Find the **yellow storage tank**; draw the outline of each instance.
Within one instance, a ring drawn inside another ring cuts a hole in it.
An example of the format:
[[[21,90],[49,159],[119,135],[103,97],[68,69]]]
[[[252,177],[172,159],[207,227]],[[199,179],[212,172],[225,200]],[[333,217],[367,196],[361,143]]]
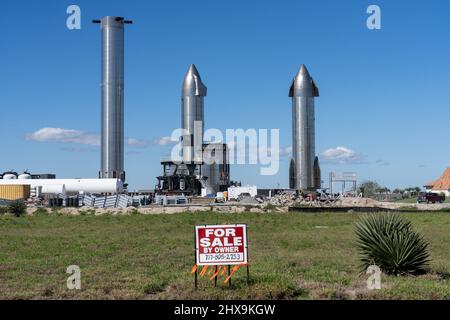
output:
[[[11,200],[25,200],[29,198],[30,196],[30,185],[0,185],[0,199]]]

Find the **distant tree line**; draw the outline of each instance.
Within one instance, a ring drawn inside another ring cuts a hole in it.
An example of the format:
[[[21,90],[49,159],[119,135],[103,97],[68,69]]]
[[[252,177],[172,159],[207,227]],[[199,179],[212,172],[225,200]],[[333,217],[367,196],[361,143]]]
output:
[[[393,190],[381,185],[375,181],[367,180],[360,184],[358,189],[358,193],[366,197],[370,198],[380,194],[397,194],[407,198],[417,196],[421,189],[420,187],[410,187],[402,189],[400,188],[396,188]]]

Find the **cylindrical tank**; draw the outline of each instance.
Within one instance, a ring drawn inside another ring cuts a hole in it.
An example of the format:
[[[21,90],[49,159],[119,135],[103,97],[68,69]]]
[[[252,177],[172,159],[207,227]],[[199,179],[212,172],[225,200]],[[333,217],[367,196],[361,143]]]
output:
[[[3,179],[6,180],[10,180],[17,179],[17,173],[13,172],[4,172],[3,175]]]
[[[13,180],[0,180],[0,185],[5,184],[17,184],[30,185],[31,188],[42,187],[42,189],[45,187],[55,185],[65,185],[65,189],[66,193],[73,194],[77,194],[81,192],[88,193],[120,193],[123,189],[123,182],[118,179],[28,179],[20,180],[17,179]]]
[[[313,190],[319,187],[315,185],[314,173],[315,153],[315,122],[314,99],[319,96],[319,91],[314,81],[306,68],[303,64],[292,83],[289,91],[289,95],[292,99],[292,134],[293,142],[292,151],[293,157],[290,164],[290,188],[300,190]]]
[[[124,165],[124,19],[120,17],[108,16],[101,19],[102,48],[101,99],[101,161],[100,178],[116,178],[125,180]]]
[[[204,125],[204,98],[207,94],[207,88],[203,83],[197,69],[193,63],[189,68],[186,74],[183,82],[181,100],[182,100],[181,107],[182,114],[181,119],[181,128],[186,131],[182,138],[183,140],[183,159],[185,163],[190,163],[194,162],[195,151],[194,149],[194,133],[198,134],[195,138],[198,142],[199,151],[202,151]],[[197,160],[201,162],[202,158]],[[184,152],[188,150],[191,152]]]
[[[54,184],[52,185],[50,184],[46,185],[43,185],[41,190],[41,194],[64,194],[62,195],[66,194],[66,189],[64,184]]]
[[[18,176],[18,179],[32,179],[31,174],[28,173],[28,172],[24,172]]]

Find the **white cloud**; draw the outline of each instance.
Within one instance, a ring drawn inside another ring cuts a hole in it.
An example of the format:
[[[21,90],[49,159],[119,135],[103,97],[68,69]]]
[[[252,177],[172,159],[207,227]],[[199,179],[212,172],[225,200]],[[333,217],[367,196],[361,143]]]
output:
[[[163,146],[171,144],[173,144],[179,141],[180,140],[172,140],[172,137],[168,136],[164,136],[154,140],[154,143],[158,145]]]
[[[144,140],[133,138],[127,138],[126,141],[127,146],[140,148],[144,148],[148,146],[149,145],[149,141],[148,140]]]
[[[284,148],[280,148],[280,156],[290,156],[288,155],[292,154],[292,147],[286,147]]]
[[[342,164],[357,163],[361,163],[364,158],[362,154],[348,148],[340,146],[334,148],[330,148],[322,152],[321,158],[327,162],[337,163]]]
[[[28,140],[40,142],[71,143],[92,146],[100,146],[100,136],[95,134],[87,133],[81,130],[58,128],[45,127],[38,130],[30,134],[26,135],[26,139]],[[134,138],[127,138],[125,141],[126,145],[130,147],[141,148],[147,147],[149,143],[147,140],[142,140]]]
[[[45,127],[47,128],[42,128],[26,136],[26,139],[41,142],[47,142],[70,143],[75,143],[87,145],[98,146],[100,145],[100,139],[98,135],[89,134],[79,130],[58,128],[53,128]]]

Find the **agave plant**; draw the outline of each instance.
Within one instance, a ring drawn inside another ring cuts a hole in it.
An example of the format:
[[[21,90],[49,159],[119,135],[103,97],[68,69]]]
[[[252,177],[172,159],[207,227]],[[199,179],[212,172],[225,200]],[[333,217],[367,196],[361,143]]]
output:
[[[399,274],[410,273],[415,274],[425,272],[428,266],[429,261],[428,244],[420,234],[414,231],[411,226],[411,222],[401,217],[397,214],[373,214],[362,218],[355,226],[356,240],[361,255],[361,259],[364,269],[371,265],[375,264],[384,272],[390,274]]]

